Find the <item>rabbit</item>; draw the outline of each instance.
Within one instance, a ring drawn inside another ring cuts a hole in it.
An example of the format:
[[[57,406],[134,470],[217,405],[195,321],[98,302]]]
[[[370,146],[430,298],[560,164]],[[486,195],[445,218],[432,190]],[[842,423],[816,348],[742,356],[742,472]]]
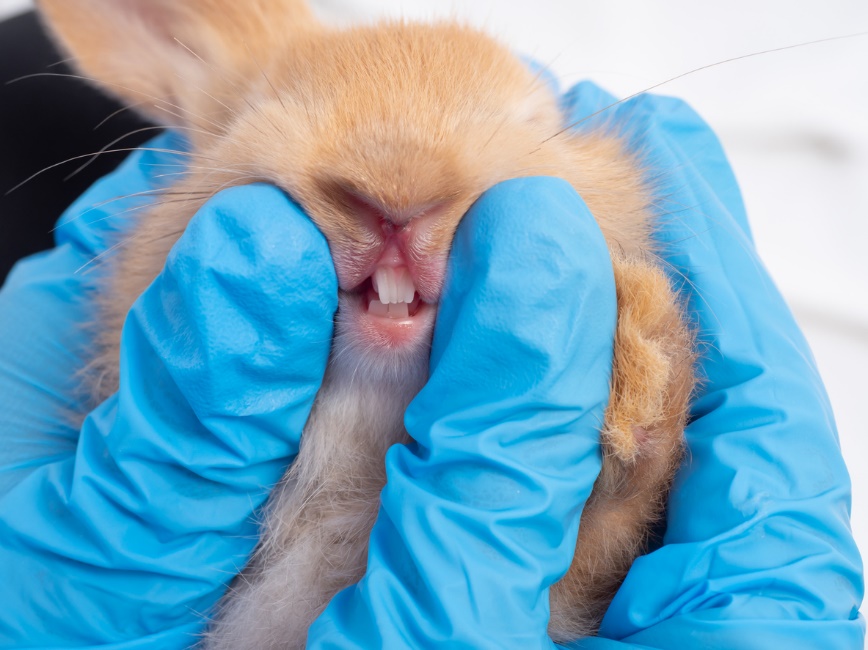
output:
[[[328,240],[339,284],[339,303],[328,369],[304,432],[299,455],[269,499],[255,555],[220,603],[200,646],[209,650],[304,648],[308,627],[337,592],[357,582],[365,573],[368,538],[385,481],[384,456],[390,446],[408,442],[402,413],[427,379],[428,355],[452,237],[463,215],[482,193],[504,179],[548,174],[568,181],[587,203],[610,247],[619,306],[610,399],[600,431],[603,465],[581,519],[574,559],[567,573],[551,588],[550,638],[560,643],[593,634],[632,562],[646,550],[651,529],[662,515],[672,478],[683,457],[683,432],[695,383],[696,342],[681,297],[666,274],[654,242],[656,177],[626,137],[629,126],[612,122],[592,129],[568,129],[553,88],[510,50],[482,32],[453,21],[418,23],[395,21],[338,29],[320,23],[304,0],[39,0],[41,15],[78,70],[105,91],[164,125],[182,130],[190,142],[189,165],[149,208],[138,213],[101,268],[102,295],[93,314],[98,335],[91,365],[91,397],[97,401],[116,391],[121,327],[127,310],[161,270],[169,251],[199,207],[223,188],[258,181],[276,184],[300,204]]]

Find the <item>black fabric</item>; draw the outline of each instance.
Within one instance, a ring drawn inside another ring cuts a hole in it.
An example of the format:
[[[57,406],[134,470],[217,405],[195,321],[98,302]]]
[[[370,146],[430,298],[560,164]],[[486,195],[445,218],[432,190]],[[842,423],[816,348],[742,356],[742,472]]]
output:
[[[51,230],[56,220],[67,206],[96,180],[116,167],[127,154],[103,154],[84,170],[68,180],[63,180],[86,159],[70,162],[45,172],[8,194],[9,190],[31,175],[49,166],[74,157],[95,152],[119,137],[148,124],[128,110],[118,114],[97,129],[96,125],[122,106],[80,80],[54,76],[25,79],[9,84],[10,80],[36,73],[69,74],[74,72],[65,64],[55,65],[63,59],[47,36],[35,14],[31,12],[0,22],[0,284],[17,259],[53,245]],[[126,137],[112,148],[134,147],[157,134],[155,130]]]

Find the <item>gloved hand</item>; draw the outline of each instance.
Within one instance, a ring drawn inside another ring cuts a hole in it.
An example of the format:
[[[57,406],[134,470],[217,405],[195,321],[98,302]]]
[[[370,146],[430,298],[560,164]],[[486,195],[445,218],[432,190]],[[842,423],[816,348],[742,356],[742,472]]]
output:
[[[118,195],[153,191],[155,177],[176,170],[180,159],[168,154],[178,146],[172,136],[161,136],[94,187],[69,210],[57,232],[58,247],[18,264],[0,295],[0,437],[0,647],[182,648],[192,645],[230,578],[244,565],[257,540],[253,514],[297,452],[300,435],[324,372],[337,302],[337,284],[327,245],[319,231],[281,191],[269,186],[240,187],[220,194],[199,212],[171,254],[163,272],[133,307],[123,332],[121,390],[91,413],[79,430],[66,415],[76,394],[77,370],[90,342],[84,324],[91,318],[95,275],[86,272],[91,259],[106,249],[112,232],[137,201],[107,202]]]
[[[552,180],[511,181],[487,193],[460,225],[433,346],[431,381],[408,409],[405,422],[417,445],[392,449],[387,459],[388,481],[372,537],[367,575],[358,585],[339,594],[312,628],[309,647],[382,647],[528,648],[553,646],[546,636],[547,589],[569,566],[579,512],[597,473],[595,425],[603,402],[614,305],[604,247],[586,209],[569,188]],[[605,110],[615,99],[586,82],[567,93],[563,103],[576,122],[603,110],[578,128],[624,123],[661,185],[664,200],[659,238],[674,280],[686,291],[702,346],[703,381],[686,435],[689,451],[670,498],[667,530],[662,548],[636,561],[603,621],[599,636],[569,645],[581,649],[672,648],[863,648],[865,627],[859,609],[863,592],[862,565],[849,526],[850,486],[828,400],[805,340],[757,256],[736,183],[715,135],[684,102],[646,95]]]
[[[598,469],[590,422],[602,414],[614,304],[603,245],[581,202],[560,181],[515,181],[495,190],[474,208],[460,229],[452,264],[478,270],[465,284],[448,288],[434,344],[431,382],[408,412],[408,426],[418,445],[392,450],[382,513],[373,533],[368,575],[358,586],[340,594],[312,629],[310,646],[430,645],[447,639],[451,646],[498,647],[545,645],[546,588],[568,565],[581,505]],[[754,284],[765,277],[757,267],[749,238],[732,221],[744,223],[737,190],[714,137],[683,105],[655,98],[629,104],[671,182],[673,205],[705,203],[703,214],[681,213],[684,223],[669,225],[697,233],[666,232],[672,262],[690,262],[690,279],[699,289],[694,304],[702,331],[718,352],[706,356],[707,393],[699,400],[689,439],[694,457],[673,498],[667,546],[636,564],[603,624],[602,634],[653,647],[774,647],[779,639],[808,646],[851,647],[861,639],[862,624],[855,614],[861,595],[860,566],[846,523],[847,479],[831,426],[824,419],[828,408],[802,351],[804,345],[773,289]],[[166,602],[167,635],[116,647],[179,647],[191,617],[177,612],[177,603]],[[494,217],[521,227],[532,226],[518,257],[529,265],[523,274],[495,262],[517,244],[505,228],[488,229]],[[551,216],[552,232],[518,221],[509,206],[526,192]],[[589,114],[608,100],[586,84],[572,93],[577,113]],[[590,301],[595,300],[593,326],[561,329],[561,349],[554,349],[544,330],[565,324],[559,314],[587,324]],[[527,242],[562,245],[555,265],[528,253]],[[556,228],[571,227],[588,265],[576,259]],[[546,298],[544,288],[559,290],[561,273],[572,279],[571,300]],[[582,374],[563,361],[571,357],[588,361]],[[612,642],[592,638],[575,647],[604,647]],[[542,309],[529,320],[524,301]],[[561,380],[588,393],[560,390]],[[807,463],[797,457],[800,447],[813,455]],[[517,292],[537,276],[529,294]],[[512,352],[527,363],[507,363]],[[715,256],[703,267],[706,246]],[[775,341],[783,331],[791,340]]]
[[[371,541],[367,574],[358,586],[340,593],[310,630],[309,648],[424,648],[532,648],[547,645],[548,587],[566,570],[572,557],[582,508],[600,468],[598,427],[607,401],[616,311],[613,271],[605,241],[586,205],[566,182],[548,177],[508,181],[486,193],[465,216],[453,244],[446,291],[435,330],[430,380],[408,409],[404,423],[417,444],[393,447],[387,455],[388,481]]]
[[[7,490],[0,501],[6,554],[0,566],[10,590],[3,637],[32,646],[184,647],[203,624],[202,616],[221,594],[221,583],[243,565],[254,541],[249,518],[294,452],[298,438],[284,439],[281,431],[299,432],[322,371],[335,290],[323,243],[275,189],[243,188],[222,194],[195,218],[161,276],[134,308],[124,334],[122,392],[92,413],[80,434],[47,419],[73,390],[66,382],[80,363],[71,351],[59,367],[28,355],[60,347],[81,354],[87,342],[70,324],[86,320],[91,276],[74,272],[107,246],[101,229],[114,222],[85,209],[121,192],[148,192],[149,183],[142,173],[155,163],[153,154],[139,154],[72,208],[58,249],[20,265],[2,296],[12,311],[30,307],[34,317],[4,324],[10,340],[32,319],[46,330],[30,330],[35,340],[4,358],[5,383],[19,392],[7,406],[14,415],[7,428],[15,435],[6,461]],[[581,506],[598,471],[597,428],[606,398],[615,314],[612,272],[602,237],[579,197],[562,181],[541,179],[505,184],[475,207],[456,244],[455,263],[470,267],[462,274],[474,283],[451,289],[476,316],[463,327],[462,347],[448,353],[450,372],[435,374],[423,395],[434,404],[460,386],[465,403],[449,402],[453,417],[465,417],[469,407],[491,424],[514,418],[515,422],[464,440],[469,460],[482,444],[491,462],[508,463],[517,449],[537,455],[543,477],[497,476],[488,497],[505,509],[502,518],[464,514],[465,537],[512,528],[523,537],[540,534],[559,540],[556,548],[534,560],[531,577],[540,569],[553,576],[563,570],[557,562],[574,543]],[[535,618],[537,638],[545,638],[545,602],[538,588],[513,601],[516,631]],[[551,221],[524,235],[502,222],[492,231],[492,218],[518,220],[537,195]],[[516,488],[536,494],[534,505],[517,514],[507,511]],[[278,251],[311,249],[312,260],[270,258],[268,242],[281,242]],[[275,390],[277,398],[266,413],[249,414],[247,402]],[[257,267],[249,268],[234,241],[258,243]],[[457,485],[444,473],[441,490],[477,490],[467,472]],[[565,440],[552,464],[549,450],[538,448],[545,437]],[[545,264],[530,271],[508,262],[523,254]],[[262,376],[259,347],[270,339],[269,374]],[[455,301],[445,305],[440,323],[454,323],[459,315]],[[497,392],[479,391],[480,377],[500,377]],[[60,319],[45,321],[45,288]],[[539,314],[557,316],[545,333],[539,332]],[[273,239],[264,231],[282,218],[288,223]],[[299,328],[282,333],[269,324],[301,322]],[[448,532],[461,512],[442,512]],[[33,574],[64,575],[63,580],[27,580]],[[321,276],[330,279],[321,287],[301,286]],[[505,376],[499,355],[517,372]],[[186,366],[189,358],[206,358],[209,363]],[[261,331],[265,341],[238,336]],[[513,445],[511,454],[497,453],[500,445]],[[426,406],[423,418],[442,412]],[[537,288],[534,300],[521,289]],[[290,245],[290,237],[312,240]],[[566,293],[584,300],[562,300]],[[175,336],[191,327],[192,336]],[[500,572],[502,561],[487,569]],[[105,210],[124,212],[110,203]],[[353,634],[368,634],[362,625]]]

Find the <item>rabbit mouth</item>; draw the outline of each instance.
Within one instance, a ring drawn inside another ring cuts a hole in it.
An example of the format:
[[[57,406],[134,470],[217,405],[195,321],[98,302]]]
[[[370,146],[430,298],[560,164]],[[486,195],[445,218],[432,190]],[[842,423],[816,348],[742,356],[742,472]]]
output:
[[[378,317],[399,320],[409,318],[415,315],[421,303],[421,299],[417,291],[410,270],[403,266],[384,266],[378,267],[365,283],[364,299],[367,304],[368,313],[374,317]]]
[[[351,292],[340,291],[339,334],[349,335],[360,349],[372,352],[383,349],[406,350],[430,343],[436,312],[436,303],[425,302],[416,290],[409,273],[402,267],[378,267],[377,271]]]
[[[360,290],[349,292],[341,291],[336,334],[358,352],[367,355],[378,355],[389,351],[401,354],[413,354],[422,348],[426,349],[430,346],[438,304],[425,302],[416,292],[410,302],[383,303],[381,294],[374,290],[371,280],[364,283]]]

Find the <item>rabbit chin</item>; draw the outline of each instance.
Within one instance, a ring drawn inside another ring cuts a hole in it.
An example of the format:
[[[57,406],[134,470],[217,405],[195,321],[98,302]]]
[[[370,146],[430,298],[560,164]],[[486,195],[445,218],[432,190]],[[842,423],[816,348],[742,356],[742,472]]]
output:
[[[419,378],[427,378],[428,362],[437,306],[421,301],[418,297],[411,303],[384,306],[373,298],[370,291],[342,292],[339,297],[339,308],[336,319],[331,365],[363,381],[380,380],[400,384],[410,381],[418,382]],[[387,313],[386,307],[392,309],[392,314]]]

